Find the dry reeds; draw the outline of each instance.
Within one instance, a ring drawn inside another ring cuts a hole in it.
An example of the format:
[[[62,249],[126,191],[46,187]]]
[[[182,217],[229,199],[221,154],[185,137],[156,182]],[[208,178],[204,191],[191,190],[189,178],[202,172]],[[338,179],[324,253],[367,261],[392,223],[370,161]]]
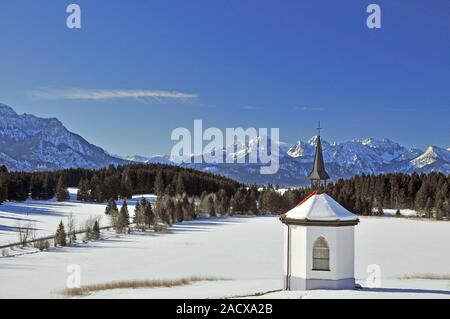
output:
[[[450,280],[450,275],[445,275],[431,274],[423,273],[425,274],[420,274],[404,275],[399,277],[399,279],[406,280],[420,279],[427,280]]]
[[[170,288],[178,286],[182,286],[191,284],[195,282],[206,281],[215,281],[226,280],[228,279],[214,277],[200,276],[193,276],[186,278],[173,279],[163,280],[165,279],[157,280],[136,280],[118,281],[114,281],[107,283],[87,285],[79,288],[72,288],[64,290],[63,294],[68,297],[76,297],[86,295],[95,292],[107,290],[118,289],[126,289],[149,288]]]

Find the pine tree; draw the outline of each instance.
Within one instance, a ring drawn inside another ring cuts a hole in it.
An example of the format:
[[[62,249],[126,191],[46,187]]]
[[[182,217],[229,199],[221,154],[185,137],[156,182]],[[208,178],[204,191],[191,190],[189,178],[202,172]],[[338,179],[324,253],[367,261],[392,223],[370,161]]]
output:
[[[33,175],[31,179],[30,185],[30,189],[31,197],[33,200],[39,200],[43,199],[42,196],[43,192],[44,192],[42,183],[41,178],[37,175]]]
[[[253,189],[249,191],[246,197],[246,207],[248,212],[254,215],[257,215],[258,213],[257,203],[256,198],[256,193]],[[278,192],[277,191],[280,204],[280,206],[279,208],[281,212],[281,201],[282,199]]]
[[[162,170],[159,170],[156,175],[154,187],[155,193],[158,196],[164,196],[165,186]]]
[[[415,202],[415,209],[418,211],[424,211],[426,206],[427,200],[429,196],[429,189],[427,181],[423,181],[421,186],[416,195]]]
[[[182,202],[179,200],[177,200],[175,204],[176,217],[176,221],[179,223],[184,221],[183,209]]]
[[[7,173],[6,167],[2,166],[0,166],[0,205],[5,201],[7,200],[8,190],[7,191],[6,175],[6,171]],[[5,172],[2,171],[4,170]]]
[[[148,227],[154,224],[155,218],[152,208],[152,206],[150,202],[146,202],[148,203],[144,206],[144,221],[146,226]]]
[[[59,180],[58,181],[56,191],[57,197],[57,201],[62,202],[62,201],[66,201],[70,199],[70,196],[65,183],[63,176],[60,176]]]
[[[212,194],[210,194],[207,198],[207,203],[206,208],[207,212],[211,217],[215,217],[216,216],[215,212],[214,201]]]
[[[59,225],[55,234],[54,243],[55,241],[55,247],[59,246],[62,247],[66,246],[67,242],[66,241],[66,234],[64,225],[62,221],[61,221]]]
[[[176,195],[175,189],[172,183],[171,183],[167,185],[165,189],[164,194],[169,195],[167,196],[172,196],[172,197]]]
[[[26,187],[23,179],[20,177],[12,176],[14,177],[9,178],[7,186],[8,194],[8,200],[16,201],[21,202],[26,200],[28,196],[27,188]]]
[[[432,216],[432,214],[433,202],[431,197],[428,197],[426,201],[426,203],[424,209],[424,210],[427,214],[430,219]]]
[[[90,189],[88,181],[82,178],[78,186],[77,199],[79,201],[87,201],[91,200],[90,197]]]
[[[177,176],[175,190],[176,194],[183,194],[185,191],[184,179],[182,174],[180,173],[178,173]]]
[[[117,207],[116,202],[113,197],[108,202],[106,207],[105,210],[105,214],[111,216],[115,214],[118,214],[119,211]]]
[[[120,186],[120,197],[124,199],[131,199],[133,194],[133,188],[129,171],[123,172]]]
[[[446,200],[446,195],[448,188],[448,184],[446,183],[445,182],[436,194],[434,208],[438,214],[439,214],[443,213],[445,198]]]
[[[124,201],[117,217],[117,219],[116,232],[121,233],[126,232],[129,225],[129,216],[127,203],[128,202]]]
[[[145,208],[148,204],[145,198],[142,198],[135,206],[135,214],[133,220],[136,225],[137,228],[142,230],[143,232],[145,229]]]
[[[175,222],[176,218],[175,213],[175,205],[171,197],[169,196],[165,196],[165,207],[166,215],[165,213],[166,218],[165,223],[170,226],[171,225]]]

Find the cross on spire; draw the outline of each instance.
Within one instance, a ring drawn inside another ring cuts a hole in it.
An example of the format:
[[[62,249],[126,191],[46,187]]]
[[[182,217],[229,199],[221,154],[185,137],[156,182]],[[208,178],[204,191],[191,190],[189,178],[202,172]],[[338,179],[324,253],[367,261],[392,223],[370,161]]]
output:
[[[320,132],[323,128],[321,126],[320,119],[318,122],[318,128],[317,126],[318,133],[319,138],[320,136]]]

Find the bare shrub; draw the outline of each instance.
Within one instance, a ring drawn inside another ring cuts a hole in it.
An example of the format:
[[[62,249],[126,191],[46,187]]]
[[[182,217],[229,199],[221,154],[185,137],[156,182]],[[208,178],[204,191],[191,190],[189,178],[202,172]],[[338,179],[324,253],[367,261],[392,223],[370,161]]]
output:
[[[67,223],[67,228],[68,244],[71,244],[75,243],[77,239],[76,234],[76,224],[75,219],[72,213],[71,212],[68,216]]]
[[[100,219],[99,217],[91,217],[87,219],[84,224],[83,229],[85,232],[83,241],[87,241],[95,239],[100,239],[97,237],[101,234],[99,232],[98,235],[96,230],[94,230],[96,224],[97,222],[97,226],[98,226]]]
[[[35,248],[40,250],[41,251],[48,249],[50,246],[50,242],[47,240],[37,240],[39,241],[35,241],[33,245],[34,247]]]
[[[23,226],[19,221],[17,225],[19,241],[20,242],[22,247],[25,247],[29,241],[34,239],[36,238],[36,234],[35,227],[32,223],[29,223]]]

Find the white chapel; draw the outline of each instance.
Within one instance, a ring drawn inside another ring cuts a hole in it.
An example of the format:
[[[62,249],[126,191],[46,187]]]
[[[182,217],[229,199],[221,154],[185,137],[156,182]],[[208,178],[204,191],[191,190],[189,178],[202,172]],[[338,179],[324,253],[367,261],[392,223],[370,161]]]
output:
[[[312,171],[309,176],[314,191],[295,207],[280,217],[284,227],[284,290],[341,289],[355,289],[354,266],[354,228],[359,222],[358,217],[346,209],[323,191],[326,182],[330,178],[325,169],[319,129],[314,163]]]

